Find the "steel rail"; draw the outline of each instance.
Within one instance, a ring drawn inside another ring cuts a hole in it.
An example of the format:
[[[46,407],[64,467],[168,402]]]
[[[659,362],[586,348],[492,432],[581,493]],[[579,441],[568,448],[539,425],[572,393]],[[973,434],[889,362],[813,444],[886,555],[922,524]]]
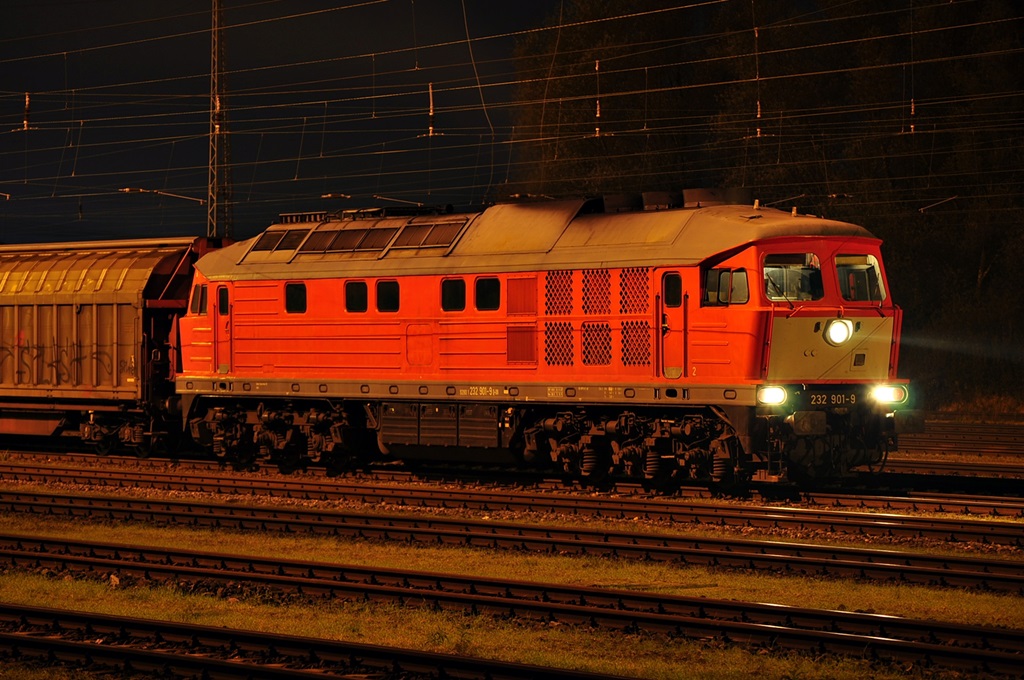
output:
[[[943,421],[926,419],[924,433],[906,434],[901,436],[899,442],[901,452],[912,453],[955,453],[973,455],[1024,455],[1024,423],[974,423]]]
[[[274,506],[248,506],[203,502],[15,492],[0,492],[0,510],[39,516],[84,517],[246,530],[276,531],[431,544],[439,544],[656,560],[741,569],[770,569],[792,574],[812,574],[866,578],[946,586],[970,587],[1024,593],[1024,561],[926,555],[921,553],[784,542],[591,530],[479,520],[344,512]]]
[[[163,678],[170,669],[213,679],[353,677],[353,671],[391,677],[523,680],[533,678],[556,680],[595,680],[609,676],[570,670],[462,656],[305,637],[75,611],[0,603],[0,647],[17,651],[18,655],[61,661],[88,661],[119,666],[125,670],[150,672]],[[307,670],[282,667],[282,660],[306,666]],[[173,649],[151,649],[173,645]]]
[[[1020,479],[1024,478],[1024,465],[1010,465],[1003,463],[999,463],[979,461],[975,462],[945,461],[935,457],[917,459],[903,459],[891,458],[885,463],[884,471],[895,474],[918,474],[954,476],[985,478],[1004,478]]]
[[[891,495],[836,493],[813,491],[802,494],[803,501],[809,504],[837,508],[897,510],[951,514],[961,514],[980,518],[986,517],[1024,518],[1024,499],[1003,497],[960,494],[941,494],[914,492],[908,492],[904,495]]]
[[[746,602],[654,594],[618,589],[574,586],[428,572],[261,557],[9,534],[0,536],[0,554],[11,567],[50,568],[101,574],[135,575],[145,579],[253,585],[302,594],[388,602],[530,618],[622,630],[640,630],[705,638],[712,634],[723,639],[753,639],[758,626],[770,628],[756,640],[805,650],[809,631],[824,632],[815,642],[828,651],[860,655],[868,648],[874,655],[894,653],[885,645],[879,646],[877,637],[925,644],[915,662],[926,658],[936,664],[961,667],[964,649],[983,650],[970,657],[970,668],[978,668],[979,654],[994,653],[983,665],[1004,668],[1009,653],[1015,666],[1024,663],[1024,630],[916,620],[890,616]],[[901,647],[896,658],[905,661],[910,650]],[[855,643],[849,636],[867,638]],[[944,651],[936,657],[935,644]]]
[[[255,477],[212,477],[173,473],[144,472],[0,464],[0,479],[44,483],[56,480],[103,487],[140,488],[226,494],[258,494],[309,500],[345,500],[373,504],[386,503],[411,507],[433,507],[495,511],[563,513],[614,519],[640,518],[689,525],[727,526],[814,531],[861,536],[865,535],[957,541],[971,541],[1024,547],[1024,523],[840,511],[833,509],[741,506],[688,501],[621,498],[594,498],[589,496],[453,489],[440,489],[330,481],[268,479]]]

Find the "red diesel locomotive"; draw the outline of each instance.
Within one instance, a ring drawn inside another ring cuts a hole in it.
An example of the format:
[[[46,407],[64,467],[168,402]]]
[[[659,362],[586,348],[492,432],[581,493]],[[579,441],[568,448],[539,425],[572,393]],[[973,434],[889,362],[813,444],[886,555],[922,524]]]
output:
[[[239,463],[268,458],[288,467],[313,461],[340,467],[374,455],[467,461],[516,460],[592,477],[613,473],[651,480],[772,481],[838,475],[855,466],[878,464],[896,445],[897,432],[915,422],[906,382],[896,378],[901,315],[889,292],[878,240],[860,226],[751,205],[702,204],[689,207],[611,211],[601,199],[495,205],[475,214],[395,214],[379,209],[287,215],[258,237],[213,251],[197,262],[188,311],[179,321],[182,365],[175,387],[191,437],[223,459]]]

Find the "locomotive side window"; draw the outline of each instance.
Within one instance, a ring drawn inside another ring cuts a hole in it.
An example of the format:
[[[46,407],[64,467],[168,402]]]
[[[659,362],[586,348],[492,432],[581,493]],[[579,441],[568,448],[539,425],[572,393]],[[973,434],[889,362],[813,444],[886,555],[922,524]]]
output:
[[[466,299],[466,285],[464,279],[444,279],[441,283],[441,305],[443,311],[461,311],[465,309]]]
[[[384,312],[398,312],[400,304],[399,285],[398,281],[389,280],[378,281],[376,285],[377,303],[377,311]]]
[[[196,284],[193,289],[190,311],[194,314],[203,315],[207,313],[207,284]]]
[[[475,284],[475,305],[477,310],[484,311],[491,311],[499,309],[500,305],[500,296],[501,288],[499,279],[495,277],[488,277],[486,278],[477,278]]]
[[[368,311],[368,291],[366,282],[362,281],[348,281],[345,285],[345,308],[347,312],[359,313]]]
[[[764,261],[764,276],[765,294],[770,301],[798,301],[819,300],[824,296],[824,292],[819,260],[815,253],[797,253],[793,254],[767,254]]]
[[[677,273],[666,273],[663,277],[663,300],[666,307],[674,308],[682,306],[682,287],[681,276]]]
[[[841,294],[846,301],[857,301],[880,302],[885,299],[885,292],[881,282],[880,268],[877,259],[871,255],[837,255],[836,260],[836,265]]]
[[[703,300],[704,306],[743,304],[749,302],[749,290],[746,270],[732,270],[723,268],[708,270],[705,277],[705,287]]]
[[[218,300],[217,305],[218,315],[223,316],[228,315],[230,310],[229,299],[229,292],[227,286],[220,286],[218,289]]]
[[[285,304],[286,312],[291,313],[306,313],[307,305],[306,287],[304,283],[285,283]]]

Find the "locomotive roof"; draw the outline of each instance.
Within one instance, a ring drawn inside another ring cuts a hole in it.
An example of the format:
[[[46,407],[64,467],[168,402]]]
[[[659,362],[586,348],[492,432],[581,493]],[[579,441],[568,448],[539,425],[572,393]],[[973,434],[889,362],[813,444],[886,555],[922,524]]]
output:
[[[601,201],[568,200],[543,203],[499,204],[477,213],[393,217],[379,211],[354,211],[340,215],[312,214],[287,216],[261,235],[208,254],[197,263],[198,269],[210,279],[252,279],[350,277],[410,274],[439,274],[675,265],[691,265],[762,239],[801,236],[836,236],[874,238],[865,228],[853,224],[753,206],[731,205],[615,213],[595,212]]]

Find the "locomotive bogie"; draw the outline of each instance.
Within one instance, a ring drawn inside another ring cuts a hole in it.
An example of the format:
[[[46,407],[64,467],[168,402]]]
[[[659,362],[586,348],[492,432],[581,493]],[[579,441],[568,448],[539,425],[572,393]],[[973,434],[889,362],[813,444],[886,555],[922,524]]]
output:
[[[369,462],[374,459],[377,438],[373,426],[367,426],[368,418],[374,421],[365,404],[344,403],[328,400],[278,399],[258,400],[220,398],[190,400],[191,411],[188,421],[188,431],[193,442],[208,450],[219,460],[240,467],[269,462],[288,470],[319,464],[334,471]]]

